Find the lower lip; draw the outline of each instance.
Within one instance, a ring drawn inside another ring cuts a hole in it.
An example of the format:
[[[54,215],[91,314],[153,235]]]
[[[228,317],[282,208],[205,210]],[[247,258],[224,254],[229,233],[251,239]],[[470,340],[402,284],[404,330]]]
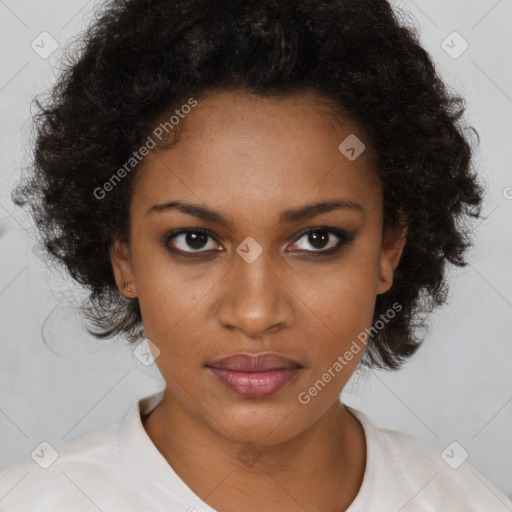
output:
[[[294,378],[300,369],[300,367],[286,368],[257,372],[250,372],[234,371],[221,368],[208,367],[216,378],[230,389],[239,395],[246,398],[261,398],[272,395],[278,391]]]

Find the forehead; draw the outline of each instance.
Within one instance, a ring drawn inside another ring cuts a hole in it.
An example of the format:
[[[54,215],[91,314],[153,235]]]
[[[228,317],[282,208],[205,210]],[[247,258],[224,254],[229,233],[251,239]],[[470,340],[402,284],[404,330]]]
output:
[[[281,210],[282,206],[329,198],[343,198],[374,204],[380,196],[380,188],[373,163],[374,154],[360,126],[352,120],[335,116],[322,99],[313,93],[305,93],[283,97],[263,97],[240,91],[222,91],[197,100],[197,105],[180,118],[171,135],[178,141],[163,151],[150,151],[143,161],[138,172],[132,203],[134,209],[148,208],[155,203],[178,199],[207,203],[226,210],[254,208],[258,210],[272,211],[274,205]],[[357,145],[356,150],[361,153],[354,161],[338,147],[345,141]],[[170,112],[161,117],[160,121],[168,120],[175,112]]]

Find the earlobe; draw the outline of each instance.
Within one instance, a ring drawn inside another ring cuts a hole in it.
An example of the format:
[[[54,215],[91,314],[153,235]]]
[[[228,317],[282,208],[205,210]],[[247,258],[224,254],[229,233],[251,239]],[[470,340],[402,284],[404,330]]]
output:
[[[381,250],[379,280],[377,290],[377,294],[381,294],[387,292],[392,286],[393,282],[394,272],[398,265],[405,246],[407,234],[407,226],[401,230],[397,229],[389,229],[386,233]]]
[[[133,269],[129,247],[127,245],[116,240],[110,250],[110,258],[115,279],[118,286],[123,294],[124,291],[129,293],[128,298],[134,298],[135,288],[133,274]]]

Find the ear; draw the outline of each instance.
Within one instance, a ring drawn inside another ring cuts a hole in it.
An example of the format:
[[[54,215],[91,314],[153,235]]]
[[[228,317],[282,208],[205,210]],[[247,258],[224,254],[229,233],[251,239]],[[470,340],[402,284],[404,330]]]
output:
[[[130,250],[127,245],[116,240],[110,250],[110,258],[114,274],[115,280],[122,294],[129,298],[136,298],[136,291],[133,268]],[[128,283],[126,287],[122,287],[126,283]]]
[[[394,272],[400,260],[405,245],[408,228],[406,227],[401,228],[388,228],[385,234],[382,246],[380,258],[380,269],[377,290],[377,294],[381,294],[386,292],[392,287]]]

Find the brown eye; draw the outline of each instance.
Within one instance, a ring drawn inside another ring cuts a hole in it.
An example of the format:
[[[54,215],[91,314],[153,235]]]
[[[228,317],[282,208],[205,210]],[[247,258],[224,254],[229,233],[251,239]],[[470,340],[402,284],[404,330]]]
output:
[[[218,250],[219,244],[213,240],[213,238],[204,230],[191,230],[185,230],[174,234],[168,238],[166,244],[170,249],[186,253],[202,253],[211,250]]]
[[[324,249],[329,240],[330,236],[329,232],[323,231],[312,231],[307,235],[308,241],[311,245],[317,249]]]
[[[351,241],[355,238],[344,231],[331,228],[313,228],[303,233],[297,241],[293,243],[293,250],[297,250],[301,252],[319,253],[319,254],[336,252],[339,249],[346,243]]]

